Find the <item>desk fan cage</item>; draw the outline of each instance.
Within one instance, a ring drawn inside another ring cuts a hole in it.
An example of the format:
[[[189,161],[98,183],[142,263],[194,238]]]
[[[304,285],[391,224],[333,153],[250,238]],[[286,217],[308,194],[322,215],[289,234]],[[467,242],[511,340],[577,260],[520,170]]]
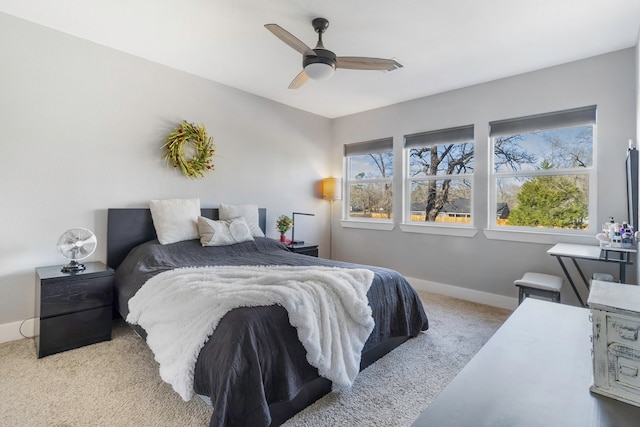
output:
[[[77,262],[92,255],[97,246],[97,240],[95,234],[86,228],[73,228],[64,232],[58,241],[57,245],[58,253],[71,262],[62,268],[62,272],[70,272],[81,271],[85,269],[85,265]]]

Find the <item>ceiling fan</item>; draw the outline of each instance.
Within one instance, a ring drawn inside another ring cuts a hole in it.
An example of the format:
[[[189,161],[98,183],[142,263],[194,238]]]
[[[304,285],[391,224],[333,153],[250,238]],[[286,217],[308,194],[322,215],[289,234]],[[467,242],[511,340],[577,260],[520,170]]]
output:
[[[332,76],[336,68],[363,70],[373,70],[392,71],[403,66],[393,59],[386,59],[366,57],[338,57],[331,51],[325,49],[322,40],[322,35],[329,26],[329,21],[324,18],[315,18],[312,22],[312,26],[318,34],[318,41],[315,48],[311,48],[277,24],[266,24],[265,27],[281,40],[303,55],[303,69],[294,79],[289,86],[289,89],[298,89],[310,79],[319,80],[325,80]]]

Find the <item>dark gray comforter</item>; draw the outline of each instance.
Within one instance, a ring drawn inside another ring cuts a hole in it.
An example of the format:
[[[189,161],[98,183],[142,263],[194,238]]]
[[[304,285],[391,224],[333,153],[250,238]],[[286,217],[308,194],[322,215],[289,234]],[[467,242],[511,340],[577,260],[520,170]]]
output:
[[[304,385],[318,377],[318,371],[306,362],[306,351],[297,338],[296,330],[289,323],[286,310],[279,306],[237,308],[225,315],[200,353],[195,369],[194,386],[196,393],[210,397],[214,408],[210,426],[267,426],[271,424],[269,405],[290,400],[295,397]],[[376,273],[368,295],[376,326],[364,346],[363,352],[392,337],[414,336],[428,327],[427,318],[417,294],[400,274],[388,269],[344,263],[292,253],[276,241],[266,238],[257,238],[253,241],[222,247],[202,247],[197,239],[168,245],[160,245],[156,239],[136,247],[116,270],[115,281],[118,310],[124,318],[128,313],[128,301],[149,278],[161,272],[188,266],[239,265],[317,265],[349,268],[364,267]]]

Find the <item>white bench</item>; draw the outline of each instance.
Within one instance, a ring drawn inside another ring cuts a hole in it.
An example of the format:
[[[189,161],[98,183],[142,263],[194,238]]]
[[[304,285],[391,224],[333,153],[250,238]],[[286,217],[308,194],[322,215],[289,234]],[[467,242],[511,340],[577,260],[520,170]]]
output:
[[[526,272],[522,278],[513,282],[519,289],[519,305],[527,297],[533,295],[550,298],[554,302],[560,302],[561,291],[563,284],[563,278],[553,275],[531,272]]]

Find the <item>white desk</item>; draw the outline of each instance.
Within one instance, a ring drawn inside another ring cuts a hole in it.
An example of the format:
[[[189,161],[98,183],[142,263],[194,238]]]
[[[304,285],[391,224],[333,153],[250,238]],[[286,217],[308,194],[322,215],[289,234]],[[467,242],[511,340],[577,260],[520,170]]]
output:
[[[582,271],[577,261],[579,259],[584,260],[614,263],[619,264],[619,279],[621,283],[626,283],[626,266],[633,264],[631,257],[632,253],[636,253],[636,249],[630,249],[602,247],[595,245],[585,245],[560,243],[555,245],[546,252],[550,255],[556,257],[561,266],[581,305],[584,307],[585,305],[572,277],[563,262],[563,258],[571,259],[588,290],[589,288],[589,281]]]

